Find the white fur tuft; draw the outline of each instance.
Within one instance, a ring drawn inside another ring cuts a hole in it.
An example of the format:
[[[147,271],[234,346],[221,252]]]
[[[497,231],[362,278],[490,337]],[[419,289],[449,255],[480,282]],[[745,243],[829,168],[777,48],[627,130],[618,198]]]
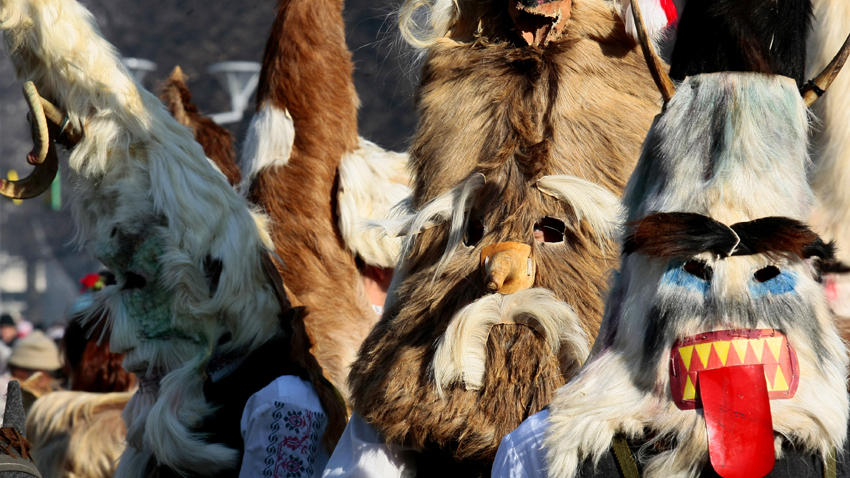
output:
[[[580,326],[580,320],[570,306],[559,299],[548,289],[531,288],[508,295],[495,294],[486,296],[459,310],[452,319],[448,328],[439,341],[431,369],[438,393],[442,395],[444,387],[461,381],[468,390],[479,390],[483,384],[487,353],[487,341],[492,327],[499,324],[519,324],[531,327],[545,339],[553,353],[558,356],[564,375],[570,376],[586,358],[589,352],[587,335]]]
[[[410,190],[408,186],[407,155],[384,150],[375,144],[360,137],[360,145],[357,150],[343,157],[339,167],[339,188],[338,199],[339,227],[347,248],[353,253],[360,256],[367,264],[387,268],[395,267],[401,247],[401,241],[382,234],[373,228],[364,227],[364,221],[389,217],[391,208],[410,194]]]
[[[269,167],[286,165],[288,163],[294,142],[295,134],[294,123],[287,109],[282,111],[267,101],[262,107],[252,118],[240,158],[240,168],[242,172],[242,179],[239,190],[245,194],[248,190],[250,185],[259,172]]]
[[[543,176],[537,183],[537,187],[541,192],[565,202],[573,208],[577,221],[585,219],[592,228],[599,244],[605,244],[606,239],[617,239],[624,214],[619,199],[606,189],[596,184],[573,176],[563,175]]]
[[[668,22],[667,16],[659,0],[638,0],[640,5],[640,10],[644,18],[644,21],[648,35],[655,45],[657,52],[659,49],[659,43],[664,39],[667,32]],[[625,24],[627,32],[637,41],[639,41],[632,11],[631,0],[616,0],[620,5],[620,16]]]

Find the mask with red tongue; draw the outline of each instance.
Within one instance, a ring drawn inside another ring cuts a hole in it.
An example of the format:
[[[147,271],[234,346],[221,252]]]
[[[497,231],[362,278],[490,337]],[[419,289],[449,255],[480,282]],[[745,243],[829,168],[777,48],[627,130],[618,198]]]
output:
[[[799,382],[799,367],[795,350],[783,333],[772,329],[726,330],[705,333],[681,339],[673,346],[670,357],[670,386],[674,402],[679,409],[685,410],[699,408],[703,409],[708,437],[710,462],[717,473],[724,478],[761,478],[771,471],[775,461],[772,418],[769,400],[793,398]]]

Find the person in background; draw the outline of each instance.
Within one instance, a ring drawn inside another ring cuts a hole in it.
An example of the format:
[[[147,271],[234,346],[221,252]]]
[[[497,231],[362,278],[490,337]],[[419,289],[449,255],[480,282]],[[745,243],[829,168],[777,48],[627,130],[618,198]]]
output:
[[[58,348],[52,339],[48,338],[42,331],[38,330],[17,341],[12,350],[12,354],[8,362],[8,373],[12,378],[20,381],[24,391],[30,393],[36,398],[60,388],[56,379],[57,372],[61,371],[62,365],[60,361]]]
[[[109,330],[104,326],[106,317],[89,321],[83,321],[84,311],[91,307],[93,295],[104,286],[114,284],[114,276],[103,271],[95,281],[95,275],[88,275],[86,293],[77,299],[70,311],[70,322],[64,332],[61,348],[64,359],[64,370],[69,379],[69,391],[61,391],[43,396],[34,403],[28,416],[26,430],[31,443],[36,464],[44,477],[61,478],[83,477],[90,478],[112,478],[125,445],[126,429],[121,414],[137,384],[136,377],[121,367],[123,355],[112,353],[109,348]]]
[[[14,344],[18,337],[17,326],[12,316],[7,313],[3,313],[0,317],[0,339],[2,339],[3,344],[11,348]]]

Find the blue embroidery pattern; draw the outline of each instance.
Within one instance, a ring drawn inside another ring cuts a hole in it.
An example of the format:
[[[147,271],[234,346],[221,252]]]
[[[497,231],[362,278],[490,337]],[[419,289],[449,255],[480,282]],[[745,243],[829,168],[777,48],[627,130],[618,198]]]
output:
[[[284,411],[288,404],[280,402],[275,402],[275,408],[272,414],[273,420],[270,426],[271,433],[268,438],[266,449],[267,455],[264,461],[266,467],[263,473],[264,477],[275,478],[293,478],[312,477],[314,473],[315,456],[318,450],[319,432],[324,414],[296,408]],[[278,434],[281,430],[281,421],[285,430],[282,437],[278,439]]]

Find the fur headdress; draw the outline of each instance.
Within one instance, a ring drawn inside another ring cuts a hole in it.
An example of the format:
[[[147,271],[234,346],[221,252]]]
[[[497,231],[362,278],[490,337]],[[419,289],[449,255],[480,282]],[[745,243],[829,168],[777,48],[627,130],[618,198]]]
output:
[[[420,124],[410,152],[415,181],[412,198],[399,206],[397,219],[379,224],[388,235],[407,236],[383,317],[364,343],[350,378],[354,409],[381,433],[389,445],[412,446],[425,456],[417,462],[424,477],[448,465],[470,476],[488,473],[501,437],[549,402],[555,389],[575,372],[596,333],[601,316],[601,291],[605,286],[605,274],[615,261],[617,228],[620,220],[616,195],[621,192],[659,99],[639,51],[611,3],[595,0],[576,0],[560,4],[560,17],[496,2],[407,2],[400,12],[402,32],[413,45],[427,49],[417,100]],[[530,38],[517,34],[511,9],[546,18]],[[418,32],[411,31],[413,14],[422,5],[429,9],[431,25]]]
[[[193,431],[214,411],[204,398],[203,386],[207,365],[213,355],[244,355],[284,333],[278,320],[288,303],[277,291],[265,265],[271,244],[262,215],[254,214],[207,159],[188,129],[174,121],[157,98],[135,83],[120,61],[117,51],[101,37],[90,12],[74,0],[1,0],[0,24],[11,59],[21,80],[32,82],[44,98],[53,102],[68,115],[61,128],[75,130],[79,141],[70,153],[70,165],[79,182],[72,205],[80,242],[115,273],[117,285],[105,287],[94,300],[90,311],[97,317],[106,308],[112,321],[110,345],[115,353],[125,353],[124,368],[139,375],[140,387],[125,409],[128,448],[117,471],[117,476],[142,476],[151,460],[179,471],[207,475],[236,466],[238,451],[206,441]]]
[[[620,273],[615,276],[593,356],[573,381],[560,390],[552,403],[545,447],[550,477],[573,477],[584,459],[598,460],[609,448],[616,433],[642,441],[655,449],[645,464],[644,477],[696,477],[708,463],[715,421],[706,407],[710,404],[698,376],[705,371],[749,363],[760,372],[750,383],[773,393],[767,412],[772,418],[772,430],[768,428],[768,456],[790,445],[825,458],[845,442],[849,410],[845,381],[849,359],[825,303],[814,262],[830,258],[833,250],[804,225],[815,202],[806,178],[808,111],[793,79],[753,73],[715,73],[687,77],[652,127],[624,198],[629,215]]]
[[[314,346],[312,350],[331,382],[348,398],[346,376],[363,339],[378,319],[363,288],[362,275],[364,267],[394,268],[401,242],[396,238],[379,237],[361,226],[365,220],[385,217],[390,208],[409,194],[406,155],[389,152],[357,136],[357,99],[352,76],[351,54],[346,47],[341,0],[281,0],[265,50],[257,97],[257,111],[251,123],[240,161],[243,177],[241,192],[271,217],[270,230],[278,256],[283,260],[280,271],[294,302],[305,307],[304,321]]]

